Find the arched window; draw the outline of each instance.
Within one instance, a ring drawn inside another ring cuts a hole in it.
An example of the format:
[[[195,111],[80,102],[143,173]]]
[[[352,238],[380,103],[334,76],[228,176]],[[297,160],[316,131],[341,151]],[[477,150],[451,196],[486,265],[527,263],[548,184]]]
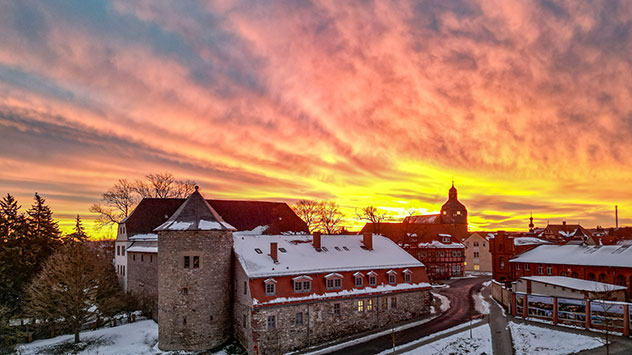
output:
[[[560,274],[560,276],[566,277],[567,275],[566,271],[562,271]]]
[[[606,282],[606,279],[607,277],[605,273],[601,273],[599,276],[599,282]]]
[[[591,281],[595,281],[596,279],[596,277],[594,273],[588,273],[587,278],[587,279]]]
[[[618,275],[617,278],[617,285],[624,286],[626,286],[626,280],[624,276],[622,275]]]
[[[580,275],[576,272],[573,272],[571,275],[571,277],[576,278],[580,277],[578,276]]]
[[[499,261],[500,267],[500,269],[504,269],[505,264],[504,263],[504,257],[500,257]]]

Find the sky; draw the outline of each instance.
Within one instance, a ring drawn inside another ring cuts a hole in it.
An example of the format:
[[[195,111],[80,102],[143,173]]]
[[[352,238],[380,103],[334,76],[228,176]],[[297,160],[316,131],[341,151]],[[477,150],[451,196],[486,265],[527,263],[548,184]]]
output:
[[[440,210],[453,178],[461,201],[468,207],[470,230],[525,230],[532,212],[537,226],[568,221],[589,227],[614,225],[614,205],[619,205],[621,225],[632,224],[632,156],[632,1],[508,1],[504,0],[418,1],[100,1],[24,1],[0,2],[0,194],[13,193],[24,207],[30,205],[35,191],[47,199],[65,231],[77,213],[91,226],[90,206],[120,178],[138,179],[149,173],[170,172],[179,178],[196,180],[206,198],[284,201],[292,203],[299,199],[334,199],[347,215],[346,224],[358,225],[354,210],[371,204],[400,217],[411,207],[424,214]]]

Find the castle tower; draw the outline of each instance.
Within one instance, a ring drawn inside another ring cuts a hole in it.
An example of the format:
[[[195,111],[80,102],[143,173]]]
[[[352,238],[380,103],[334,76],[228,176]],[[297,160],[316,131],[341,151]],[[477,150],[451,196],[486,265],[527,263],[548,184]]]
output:
[[[462,225],[467,229],[467,209],[462,203],[458,201],[457,194],[457,190],[454,186],[454,182],[452,182],[452,186],[449,190],[449,197],[447,202],[442,206],[441,211],[441,223],[446,224]]]
[[[202,196],[197,188],[166,222],[157,228],[159,253],[158,278],[159,348],[163,350],[176,350],[197,351],[210,349],[221,345],[231,338],[232,332],[231,297],[232,269],[233,227],[224,221]]]

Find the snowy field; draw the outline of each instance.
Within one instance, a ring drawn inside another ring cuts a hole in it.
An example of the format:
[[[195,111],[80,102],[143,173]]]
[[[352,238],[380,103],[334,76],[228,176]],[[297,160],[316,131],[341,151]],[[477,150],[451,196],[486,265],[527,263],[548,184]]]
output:
[[[38,354],[65,354],[69,353],[76,354],[122,355],[167,354],[190,354],[186,352],[162,352],[157,348],[158,326],[153,320],[145,320],[110,328],[103,328],[93,331],[86,331],[81,333],[81,343],[74,345],[74,334],[65,335],[21,345],[16,349],[17,353],[25,355]],[[215,354],[226,354],[222,351]]]
[[[396,350],[400,350],[416,344],[425,342],[437,338],[439,339],[427,344],[422,345],[410,351],[405,352],[402,354],[413,355],[440,354],[461,355],[484,355],[482,354],[492,355],[491,333],[489,325],[487,324],[472,329],[472,338],[470,338],[470,330],[465,330],[453,335],[441,338],[442,334],[446,334],[458,329],[467,327],[470,323],[465,323],[460,325],[428,336],[407,344],[397,347]],[[392,349],[379,353],[383,355],[392,353]]]
[[[516,355],[563,355],[596,348],[604,345],[599,338],[555,330],[538,326],[509,322],[514,347]]]

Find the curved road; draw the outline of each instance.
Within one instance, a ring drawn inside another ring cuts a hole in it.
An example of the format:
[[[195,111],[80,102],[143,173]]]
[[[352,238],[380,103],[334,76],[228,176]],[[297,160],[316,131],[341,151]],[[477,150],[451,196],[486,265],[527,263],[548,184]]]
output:
[[[429,322],[415,327],[400,331],[395,334],[395,341],[396,345],[400,345],[405,344],[426,336],[455,326],[461,324],[470,320],[470,315],[479,314],[475,310],[472,295],[480,290],[483,282],[492,279],[488,276],[482,277],[468,278],[446,281],[450,288],[434,289],[433,292],[441,294],[447,297],[451,301],[451,306],[448,310]],[[392,336],[389,334],[355,345],[332,352],[331,354],[363,354],[375,354],[392,348]]]

